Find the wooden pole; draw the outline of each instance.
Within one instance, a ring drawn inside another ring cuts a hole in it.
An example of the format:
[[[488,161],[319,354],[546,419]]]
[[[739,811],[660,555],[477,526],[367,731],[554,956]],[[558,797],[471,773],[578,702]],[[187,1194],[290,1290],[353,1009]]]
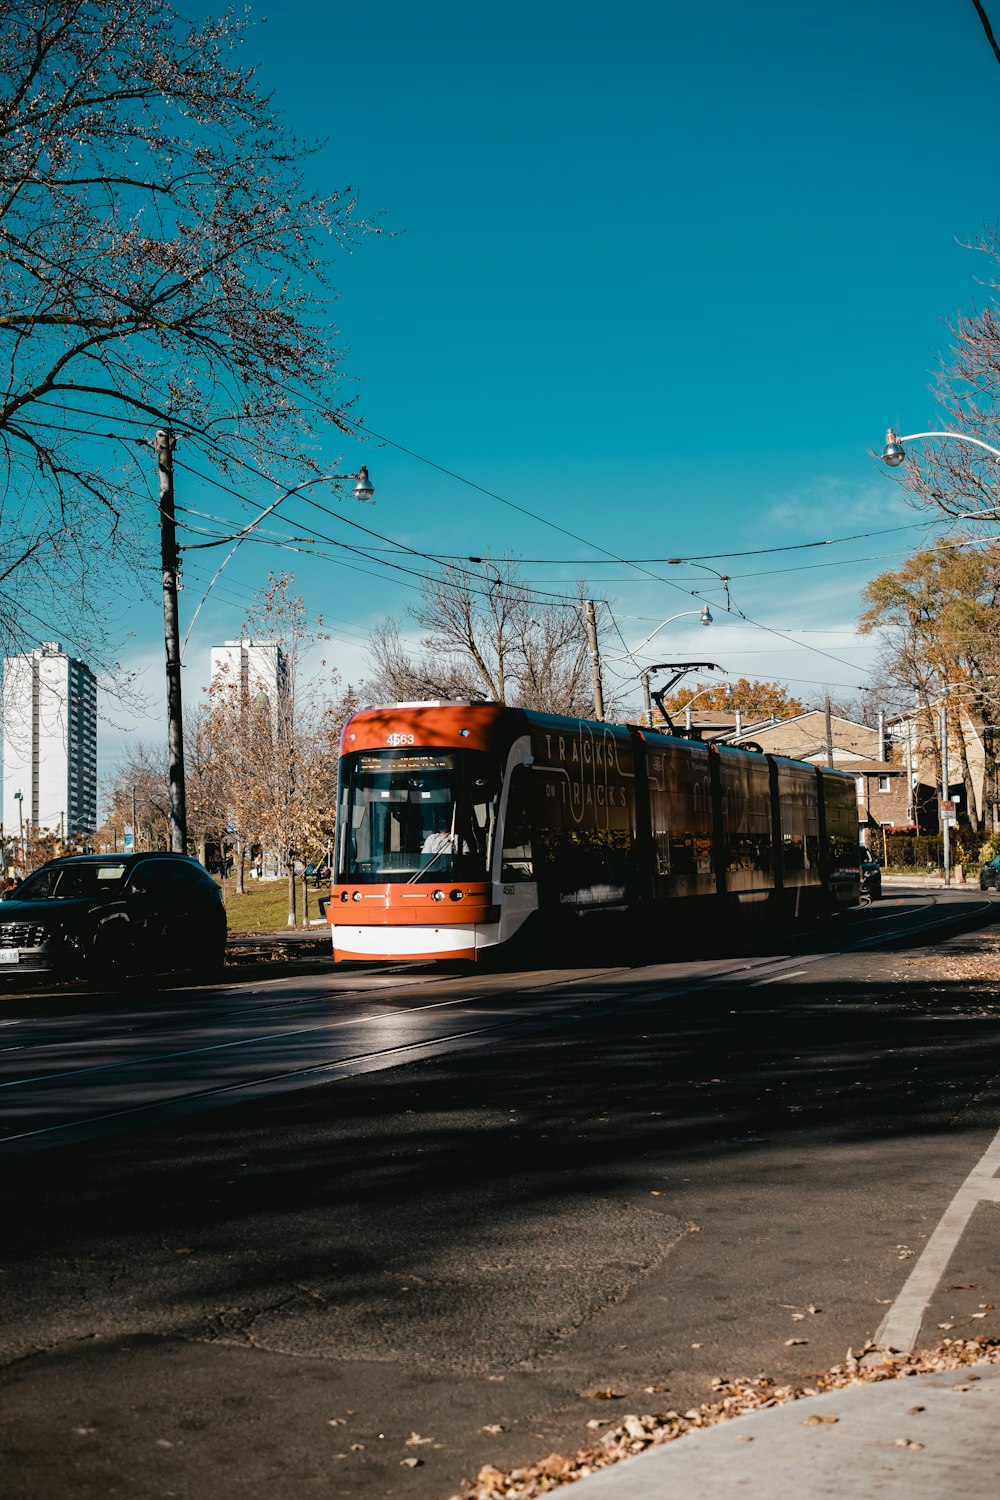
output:
[[[177,549],[173,478],[173,455],[176,439],[171,431],[157,430],[155,441],[158,462],[164,626],[165,637],[170,801],[169,827],[170,847],[173,852],[185,853],[187,840],[183,726],[178,598],[179,553]]]

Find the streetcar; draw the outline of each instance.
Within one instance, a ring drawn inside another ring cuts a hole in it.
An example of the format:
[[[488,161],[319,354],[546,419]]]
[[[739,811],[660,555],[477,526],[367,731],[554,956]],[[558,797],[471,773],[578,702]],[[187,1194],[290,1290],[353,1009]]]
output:
[[[328,909],[334,960],[429,960],[481,962],[492,954],[535,950],[546,955],[567,940],[580,951],[589,937],[617,947],[623,960],[640,951],[667,955],[675,939],[701,929],[774,928],[833,914],[859,902],[860,888],[855,781],[845,772],[750,750],[701,742],[651,730],[546,714],[487,702],[417,702],[362,710],[346,723],[340,746],[335,860]]]

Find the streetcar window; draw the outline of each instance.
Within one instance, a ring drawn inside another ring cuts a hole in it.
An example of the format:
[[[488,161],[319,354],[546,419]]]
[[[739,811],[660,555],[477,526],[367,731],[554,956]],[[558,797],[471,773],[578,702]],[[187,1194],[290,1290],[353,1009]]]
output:
[[[385,881],[412,882],[486,878],[495,822],[499,778],[492,757],[476,751],[420,752],[420,750],[364,752],[342,759],[338,821],[338,881]]]

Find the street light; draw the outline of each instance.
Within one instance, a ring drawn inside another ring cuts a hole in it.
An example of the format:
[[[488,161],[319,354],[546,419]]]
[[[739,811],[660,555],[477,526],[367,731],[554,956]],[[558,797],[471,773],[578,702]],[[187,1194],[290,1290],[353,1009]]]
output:
[[[182,658],[199,614],[224,569],[247,537],[263,520],[288,498],[306,488],[321,482],[332,482],[352,479],[356,481],[353,492],[356,499],[365,504],[372,500],[375,492],[367,466],[362,465],[357,474],[332,474],[315,476],[285,492],[275,501],[266,507],[247,525],[231,536],[201,543],[182,544],[176,551],[199,550],[220,546],[230,542],[235,543],[213,576],[190,621],[180,653]]]
[[[940,431],[917,433],[900,436],[890,427],[886,434],[886,444],[881,455],[882,461],[891,467],[898,467],[904,463],[906,458],[904,443],[931,438],[948,439],[966,443],[979,448],[1000,459],[1000,449],[992,446],[979,439],[954,431]],[[1000,514],[1000,507],[981,509],[975,512],[964,512],[951,515],[952,520],[979,520]]]
[[[904,443],[932,438],[945,439],[962,442],[982,449],[1000,459],[1000,450],[977,438],[954,431],[929,431],[900,436],[890,427],[886,434],[886,445],[881,456],[882,461],[891,467],[899,467],[906,459]]]
[[[713,691],[719,684],[712,683],[701,689],[689,699],[687,701],[684,706],[685,720],[685,726],[686,730],[690,730],[692,726],[691,717],[691,705],[699,698]]]
[[[700,611],[695,609],[680,612],[662,621],[633,651],[629,651],[625,654],[634,658],[665,626],[682,617],[696,614],[700,616],[700,623],[706,627],[713,624],[713,616],[706,604]]]

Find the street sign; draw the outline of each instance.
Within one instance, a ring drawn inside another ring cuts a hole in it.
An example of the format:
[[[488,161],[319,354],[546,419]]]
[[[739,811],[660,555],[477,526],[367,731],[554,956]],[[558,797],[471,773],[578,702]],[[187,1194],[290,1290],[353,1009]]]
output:
[[[134,829],[130,826],[125,826],[123,833],[123,849],[126,854],[134,853]]]
[[[954,815],[955,811],[955,804],[954,800],[950,800],[940,799],[940,809],[943,815]]]

